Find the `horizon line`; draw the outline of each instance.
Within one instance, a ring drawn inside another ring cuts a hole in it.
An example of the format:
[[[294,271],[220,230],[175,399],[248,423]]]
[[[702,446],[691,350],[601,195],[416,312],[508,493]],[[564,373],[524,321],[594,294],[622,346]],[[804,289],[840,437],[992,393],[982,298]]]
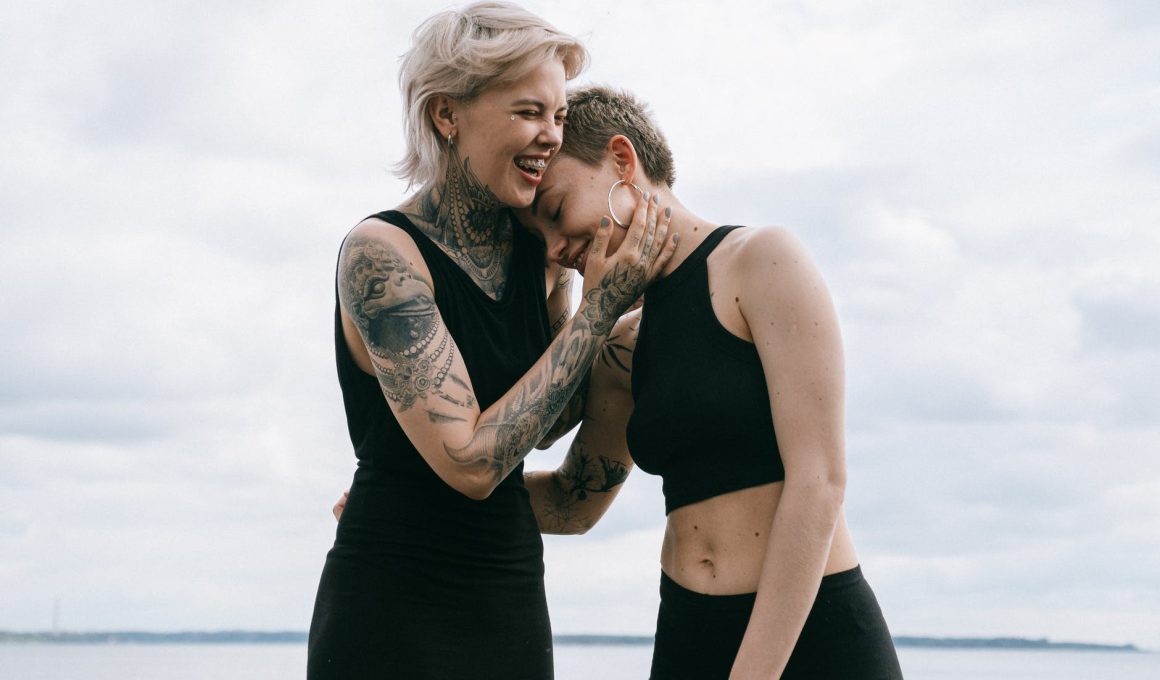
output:
[[[300,630],[258,630],[236,629],[201,630],[188,629],[174,631],[120,630],[64,631],[57,630],[23,631],[0,630],[0,643],[95,644],[299,644],[308,641],[308,632]],[[1151,652],[1132,643],[1115,644],[1071,641],[1054,641],[1046,637],[995,636],[959,636],[949,637],[894,635],[895,646],[940,649],[988,649],[1031,650]],[[556,645],[620,645],[631,646],[653,644],[653,634],[579,633],[555,633],[552,638]]]

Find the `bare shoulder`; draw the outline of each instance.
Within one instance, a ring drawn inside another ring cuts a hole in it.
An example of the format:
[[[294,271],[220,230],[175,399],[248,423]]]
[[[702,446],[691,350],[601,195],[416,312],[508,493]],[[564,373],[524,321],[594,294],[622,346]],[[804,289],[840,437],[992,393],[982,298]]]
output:
[[[788,228],[781,226],[767,226],[734,230],[721,245],[727,247],[732,255],[731,260],[736,265],[750,267],[755,266],[759,267],[778,266],[793,264],[796,259],[809,256],[803,242]]]
[[[339,263],[339,279],[352,273],[352,269],[358,269],[360,261],[365,266],[371,261],[387,265],[389,268],[407,272],[432,286],[430,273],[418,248],[411,236],[401,228],[375,217],[370,217],[360,222],[349,232],[342,245]]]
[[[725,252],[728,270],[732,272],[738,284],[747,289],[751,286],[776,287],[768,293],[775,295],[779,289],[801,285],[817,285],[821,280],[821,275],[813,258],[800,238],[789,229],[777,226],[735,230],[721,245],[728,248]]]
[[[364,244],[368,242],[377,242],[409,256],[422,260],[415,242],[408,233],[401,228],[376,217],[369,217],[358,223],[348,234],[344,243],[344,251],[352,244]]]

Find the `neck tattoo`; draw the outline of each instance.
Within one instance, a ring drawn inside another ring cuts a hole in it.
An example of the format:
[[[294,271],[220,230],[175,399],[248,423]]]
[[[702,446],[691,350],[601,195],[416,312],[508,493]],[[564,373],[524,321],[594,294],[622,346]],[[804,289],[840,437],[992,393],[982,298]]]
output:
[[[454,261],[490,296],[497,298],[501,296],[506,282],[506,264],[511,253],[513,230],[508,211],[489,188],[481,183],[471,170],[469,157],[460,161],[457,150],[451,147],[444,179],[418,195],[417,213],[408,215],[451,256]]]

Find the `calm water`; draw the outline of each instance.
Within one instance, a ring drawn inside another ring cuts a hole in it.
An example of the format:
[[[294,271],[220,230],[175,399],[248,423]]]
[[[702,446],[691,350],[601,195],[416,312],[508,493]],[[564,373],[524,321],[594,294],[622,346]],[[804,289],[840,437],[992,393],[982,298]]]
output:
[[[85,646],[18,644],[0,644],[0,680],[293,680],[304,676],[306,647],[294,645],[156,645]],[[901,649],[899,653],[907,680],[1160,680],[1160,654],[1132,654],[1093,652],[1061,652],[946,650]],[[557,680],[644,680],[647,676],[651,649],[647,647],[558,646],[556,652]]]

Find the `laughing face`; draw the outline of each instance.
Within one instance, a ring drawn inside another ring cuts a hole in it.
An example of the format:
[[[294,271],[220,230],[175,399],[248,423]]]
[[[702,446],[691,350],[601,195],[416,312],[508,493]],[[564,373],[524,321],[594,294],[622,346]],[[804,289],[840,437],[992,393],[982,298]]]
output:
[[[466,160],[481,185],[487,187],[501,203],[516,208],[529,206],[543,177],[543,170],[561,143],[564,118],[566,111],[565,72],[563,63],[553,59],[543,63],[518,80],[511,83],[490,88],[468,103],[457,107],[457,124],[455,142],[459,155]]]
[[[608,215],[610,189],[619,178],[613,158],[607,158],[600,166],[592,167],[566,154],[554,159],[544,174],[534,201],[528,208],[517,210],[517,216],[521,223],[545,242],[548,259],[563,266],[579,270],[583,275],[589,248],[603,217]],[[628,222],[638,198],[635,191],[622,184],[613,191],[612,206],[620,220]],[[625,236],[626,229],[613,226],[607,252],[615,252]]]

